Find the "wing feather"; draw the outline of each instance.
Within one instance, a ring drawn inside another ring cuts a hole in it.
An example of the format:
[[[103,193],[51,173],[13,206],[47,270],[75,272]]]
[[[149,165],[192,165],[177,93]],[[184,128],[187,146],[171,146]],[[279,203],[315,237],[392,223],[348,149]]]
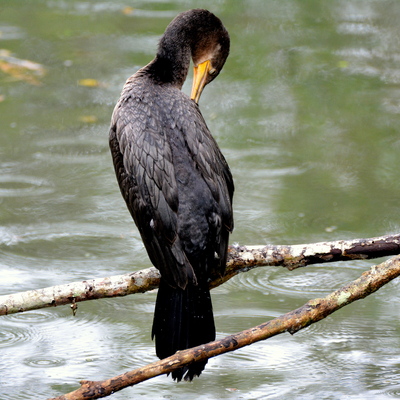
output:
[[[131,95],[126,97],[122,97],[114,110],[110,132],[110,144],[117,176],[121,192],[138,227],[152,262],[159,268],[162,275],[172,286],[185,287],[189,279],[195,280],[194,273],[177,236],[177,212],[179,203],[172,152],[165,133],[161,130],[162,124],[156,119],[160,117],[151,103],[147,104],[142,98],[139,104],[136,98]]]

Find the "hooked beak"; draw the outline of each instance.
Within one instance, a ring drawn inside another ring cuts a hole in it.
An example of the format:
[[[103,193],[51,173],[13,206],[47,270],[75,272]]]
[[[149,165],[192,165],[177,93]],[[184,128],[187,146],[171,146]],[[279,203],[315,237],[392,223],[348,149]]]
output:
[[[194,67],[194,76],[191,94],[191,99],[192,99],[197,103],[206,84],[206,80],[208,76],[208,72],[209,72],[211,68],[211,64],[210,60],[207,60],[197,66]]]

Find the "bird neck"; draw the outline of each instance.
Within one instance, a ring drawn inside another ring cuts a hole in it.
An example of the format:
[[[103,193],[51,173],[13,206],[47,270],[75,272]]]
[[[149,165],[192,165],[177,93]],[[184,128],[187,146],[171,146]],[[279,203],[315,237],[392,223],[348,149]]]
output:
[[[189,43],[177,33],[173,32],[173,34],[164,35],[160,41],[157,54],[154,60],[146,68],[151,77],[158,83],[171,85],[181,89],[187,76],[190,64],[191,54],[191,49]]]

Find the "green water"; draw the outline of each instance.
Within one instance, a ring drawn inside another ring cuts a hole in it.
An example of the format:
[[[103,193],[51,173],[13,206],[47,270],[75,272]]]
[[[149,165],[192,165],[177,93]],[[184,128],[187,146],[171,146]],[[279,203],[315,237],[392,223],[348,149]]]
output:
[[[205,119],[230,164],[236,187],[234,200],[235,228],[231,241],[243,244],[288,244],[368,237],[400,232],[400,66],[400,2],[383,0],[367,1],[256,1],[80,1],[0,0],[0,49],[7,49],[13,57],[41,64],[47,72],[42,76],[33,75],[39,84],[31,84],[22,77],[0,71],[0,295],[139,270],[151,265],[117,187],[108,146],[108,128],[112,110],[127,77],[153,58],[158,40],[170,20],[181,11],[198,6],[210,9],[222,19],[231,35],[231,54],[220,76],[203,93],[200,104]],[[201,378],[191,383],[176,384],[165,375],[112,395],[112,399],[400,399],[400,338],[398,281],[394,281],[373,295],[290,337],[288,333],[211,360]],[[0,318],[0,400],[48,398],[76,389],[81,379],[102,380],[156,360],[150,335],[155,293],[81,303],[74,318],[67,306]],[[299,307],[311,298],[323,296],[358,277],[375,262],[358,261],[311,267],[289,272],[281,268],[263,268],[238,276],[212,292],[218,337],[241,331]],[[82,79],[95,79],[93,87],[82,85]],[[183,90],[190,92],[190,81]]]

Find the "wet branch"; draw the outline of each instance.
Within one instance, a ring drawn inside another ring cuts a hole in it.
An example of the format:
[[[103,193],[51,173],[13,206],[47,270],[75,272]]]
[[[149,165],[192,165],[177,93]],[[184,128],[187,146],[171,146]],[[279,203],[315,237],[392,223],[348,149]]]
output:
[[[369,259],[392,255],[400,254],[400,234],[367,239],[358,239],[347,241],[322,242],[313,244],[305,244],[286,246],[230,246],[229,251],[226,273],[224,277],[214,277],[210,285],[215,287],[225,282],[240,272],[244,272],[257,267],[266,266],[284,266],[290,270],[312,264],[359,259]],[[0,315],[4,315],[43,308],[71,304],[73,310],[78,302],[102,298],[124,296],[135,293],[140,293],[157,288],[159,283],[159,273],[154,267],[133,273],[73,283],[8,295],[0,296]]]
[[[159,375],[166,374],[184,365],[210,358],[229,352],[284,332],[294,333],[326,317],[340,308],[357,300],[362,299],[374,292],[387,283],[400,275],[400,256],[396,256],[378,265],[363,273],[359,278],[325,297],[311,300],[301,307],[284,315],[247,330],[204,345],[178,352],[172,356],[137,369],[103,381],[82,381],[79,389],[69,393],[49,400],[82,400],[102,398],[122,389],[136,384]]]

